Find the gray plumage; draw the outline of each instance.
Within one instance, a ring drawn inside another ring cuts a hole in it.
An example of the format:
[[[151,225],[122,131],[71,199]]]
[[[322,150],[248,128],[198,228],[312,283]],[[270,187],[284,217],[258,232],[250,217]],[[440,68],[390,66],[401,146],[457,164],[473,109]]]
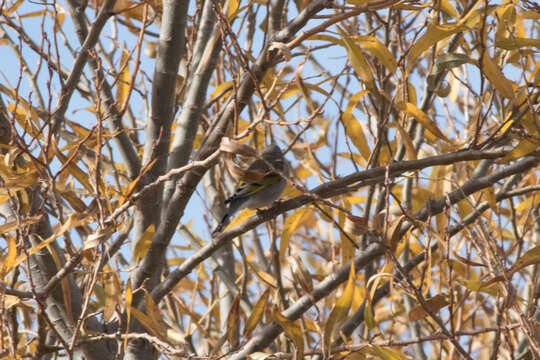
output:
[[[288,166],[282,152],[277,145],[271,144],[262,151],[260,155],[262,159],[257,159],[249,166],[247,170],[263,174],[269,173],[265,177],[258,182],[248,182],[240,181],[234,194],[225,201],[227,208],[223,217],[220,223],[212,233],[215,234],[222,231],[230,222],[233,215],[244,208],[257,209],[267,206],[271,204],[281,196],[286,184],[286,180],[268,166],[267,161],[277,170],[283,174],[287,174]]]

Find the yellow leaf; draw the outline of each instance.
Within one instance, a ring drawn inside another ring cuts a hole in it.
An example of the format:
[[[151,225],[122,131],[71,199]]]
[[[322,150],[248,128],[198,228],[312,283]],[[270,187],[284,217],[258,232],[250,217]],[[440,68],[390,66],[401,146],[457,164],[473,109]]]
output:
[[[476,267],[485,267],[487,266],[483,264],[478,262],[472,261],[459,255],[456,253],[454,253],[455,257],[461,261],[461,263]],[[464,276],[465,276],[465,272],[464,272],[460,274]],[[474,275],[477,276],[478,278],[478,275]],[[458,262],[453,263],[454,264]],[[450,261],[452,261],[451,259]],[[470,274],[469,276],[471,276]]]
[[[295,359],[303,359],[304,349],[303,333],[299,324],[299,321],[292,321],[288,319],[280,313],[277,310],[274,315],[276,320],[281,326],[289,337],[292,340],[296,347],[296,353]]]
[[[496,297],[500,293],[498,284],[488,283],[490,282],[484,282],[478,279],[458,279],[457,281],[465,287],[475,292],[481,292],[489,294]]]
[[[382,360],[400,360],[409,359],[409,356],[398,349],[392,348],[386,348],[370,344],[365,348],[367,354],[372,355],[374,358]]]
[[[437,126],[435,122],[426,114],[421,110],[411,103],[406,102],[404,103],[400,103],[396,104],[396,108],[412,116],[418,121],[429,131],[434,135],[439,138],[447,142],[450,142],[448,138],[443,134]]]
[[[362,47],[369,52],[374,56],[381,61],[381,62],[392,74],[396,72],[397,66],[397,61],[384,44],[382,44],[379,40],[372,36],[359,36],[353,36],[351,37]]]
[[[535,136],[533,137],[538,138],[538,129],[536,121],[537,120],[533,120],[530,111],[527,110],[520,120],[521,125],[526,129],[529,134]],[[526,102],[523,98],[523,103],[527,104],[527,100]],[[521,110],[525,110],[525,106],[529,105],[525,105]],[[513,115],[509,112],[509,116]],[[503,131],[501,128],[501,133],[503,133]]]
[[[401,237],[400,235],[401,225],[406,218],[406,216],[402,214],[399,218],[392,220],[391,224],[388,230],[387,237],[387,245],[390,246],[391,250],[394,254],[397,247],[399,241]]]
[[[35,170],[27,171],[10,171],[0,171],[4,182],[3,186],[13,192],[25,189],[29,186],[36,185],[39,179],[37,172]],[[1,164],[0,167],[4,168]],[[1,192],[4,193],[4,191]]]
[[[146,313],[152,321],[153,325],[152,326],[165,338],[167,326],[159,309],[157,305],[153,299],[150,293],[146,293],[145,296]]]
[[[399,10],[421,10],[429,6],[432,6],[432,2],[431,1],[424,4],[419,5],[415,5],[403,4],[399,3],[395,5],[392,6],[392,9]]]
[[[310,40],[318,40],[328,42],[330,42],[341,46],[345,46],[344,45],[343,41],[339,39],[329,35],[323,34],[314,34],[309,37]]]
[[[121,304],[122,296],[122,284],[118,274],[110,270],[107,265],[104,268],[103,279],[105,294],[105,303],[103,313],[104,320],[109,321],[114,314],[117,305]]]
[[[367,89],[373,92],[377,92],[377,90],[370,67],[367,62],[361,50],[355,43],[351,38],[347,37],[345,33],[340,29],[338,28],[340,33],[348,55],[350,61],[352,66],[356,73],[365,84]]]
[[[533,47],[540,48],[540,39],[520,38],[516,38],[508,37],[496,41],[495,46],[502,48],[506,50],[513,50],[517,48],[528,47]]]
[[[248,219],[252,217],[256,212],[256,210],[248,209],[246,208],[241,211],[230,223],[223,231],[227,231],[226,230],[243,223],[244,222]]]
[[[486,52],[482,58],[482,69],[484,73],[489,80],[502,96],[513,101],[514,97],[514,93],[513,82],[506,78],[492,60]]]
[[[4,224],[0,226],[0,235],[6,236],[5,235],[6,233],[19,228],[19,229],[28,226],[37,222],[41,219],[41,215],[37,216],[36,216],[25,219],[18,223],[16,220],[10,222],[4,223]]]
[[[490,207],[493,211],[496,211],[497,209],[497,205],[495,193],[494,188],[493,186],[486,188],[482,191],[483,193],[486,197],[486,199]]]
[[[365,298],[365,289],[362,287],[356,286],[351,306],[352,311],[356,311],[363,303]]]
[[[535,195],[537,196],[532,196],[528,197],[524,200],[518,204],[517,204],[515,209],[516,213],[520,214],[524,211],[528,212],[532,209],[530,208],[537,206],[540,202],[540,196]]]
[[[131,278],[128,278],[125,290],[125,301],[126,309],[128,313],[128,318],[129,316],[129,312],[132,302],[133,296],[131,282]],[[128,322],[129,324],[129,319]]]
[[[232,81],[228,81],[222,83],[217,86],[211,94],[210,97],[211,101],[219,96],[227,97],[232,88]]]
[[[228,8],[227,13],[227,17],[229,21],[233,19],[234,18],[239,7],[239,1],[237,0],[229,0]]]
[[[81,213],[85,212],[88,208],[85,204],[75,192],[71,190],[68,190],[67,187],[63,189],[59,189],[59,186],[57,186],[58,193],[63,197],[76,212]],[[61,184],[56,184],[59,185]]]
[[[303,90],[299,88],[298,84],[288,83],[284,85],[287,86],[291,88],[292,89],[288,91],[281,96],[281,100],[291,96],[296,94],[302,91]],[[331,97],[331,95],[326,91],[319,86],[313,84],[305,83],[304,81],[303,86],[307,89],[312,90],[317,92],[325,96]]]
[[[412,140],[409,135],[401,125],[398,120],[387,125],[390,127],[394,127],[398,130],[398,134],[400,135],[401,140],[405,146],[407,157],[410,160],[417,160],[416,151],[416,150],[413,144]]]
[[[24,0],[19,0],[9,8],[4,10],[3,12],[3,16],[7,16],[6,17],[10,15],[17,10],[19,6],[23,3]]]
[[[369,92],[364,90],[357,93],[352,96],[342,117],[346,133],[360,152],[360,153],[366,162],[371,155],[371,152],[368,145],[367,140],[365,136],[361,126],[356,118],[351,112],[356,108],[358,101]]]
[[[280,260],[283,262],[285,258],[286,252],[289,246],[290,238],[292,234],[297,228],[303,224],[303,223],[314,211],[310,208],[303,208],[296,210],[292,215],[288,216],[283,227],[283,230],[280,242]]]
[[[41,139],[43,132],[39,131],[34,123],[39,124],[37,117],[37,113],[35,109],[28,105],[28,103],[21,99],[17,98],[19,104],[16,108],[14,103],[10,102],[8,104],[8,108],[9,112],[13,113],[15,118],[22,128],[29,132],[32,136]]]
[[[501,159],[496,162],[502,164],[506,164],[511,161],[515,160],[527,155],[532,152],[538,149],[539,145],[527,139],[522,139],[514,149],[507,154]]]
[[[240,314],[239,315],[240,308],[239,306],[241,294],[237,294],[232,303],[229,309],[229,312],[227,317],[226,330],[227,340],[231,346],[236,346],[238,339],[239,332]]]
[[[80,214],[72,214],[62,226],[58,227],[54,234],[52,236],[27,250],[28,256],[30,256],[37,252],[46,247],[51,243],[70,229],[74,227],[88,224],[91,220],[91,216],[87,215],[81,218]],[[26,258],[26,254],[22,254],[17,257],[16,264],[18,264]]]
[[[514,120],[512,119],[507,119],[504,124],[500,129],[498,132],[498,134],[501,134],[507,131],[507,130],[513,126],[514,122]],[[512,113],[509,113],[509,115],[512,115]]]
[[[346,2],[357,6],[363,6],[373,0],[346,0]]]
[[[412,212],[414,213],[421,209],[426,203],[429,199],[434,197],[433,193],[427,189],[422,188],[418,186],[415,186],[412,191],[412,201],[413,205]]]
[[[151,224],[145,231],[137,242],[134,248],[133,256],[137,263],[146,255],[150,247],[155,231],[155,225]]]
[[[533,248],[524,253],[514,264],[510,269],[510,273],[514,273],[529,265],[540,263],[540,246],[537,246]]]
[[[416,59],[425,51],[438,42],[443,40],[458,32],[462,31],[466,28],[457,24],[451,25],[439,25],[429,24],[425,34],[418,39],[411,48],[408,55],[406,73],[408,74],[412,68]]]
[[[439,294],[426,300],[427,305],[433,313],[437,313],[441,309],[449,304],[446,294]],[[418,305],[412,309],[409,313],[409,320],[413,321],[423,319],[429,315],[427,311],[420,305]]]
[[[364,309],[364,320],[368,329],[374,329],[376,326],[376,324],[373,312],[372,307],[371,301],[367,301],[365,306]]]
[[[120,64],[120,71],[116,87],[116,101],[121,107],[126,103],[130,84],[129,58],[128,59],[129,54],[127,50],[123,48]]]
[[[531,20],[529,19],[536,20],[540,20],[540,13],[537,11],[532,10],[528,10],[526,11],[522,11],[520,12],[520,16],[521,18]]]
[[[354,262],[351,262],[351,267],[348,282],[342,294],[338,299],[327,320],[324,333],[324,348],[328,351],[335,340],[340,326],[346,318],[349,312],[355,291],[355,275]]]
[[[159,338],[163,341],[166,341],[166,334],[162,334],[160,331],[159,325],[155,323],[151,317],[134,307],[131,307],[131,312],[138,321],[153,335]]]
[[[310,169],[306,167],[301,164],[299,164],[297,168],[294,171],[294,173],[299,179],[304,180],[307,178],[308,178],[313,175]]]
[[[302,191],[294,186],[288,183],[285,188],[281,197],[283,199],[289,199],[298,196],[302,194]]]
[[[70,159],[64,155],[60,151],[56,151],[55,154],[60,161],[63,165],[63,169],[68,171],[89,193],[94,193],[94,189],[90,182],[90,179],[87,173],[82,171],[77,165],[74,160],[78,157]]]
[[[276,279],[270,274],[266,272],[262,271],[256,271],[255,273],[257,277],[265,283],[270,286],[274,288],[277,288],[278,286]]]
[[[367,200],[366,196],[350,196],[352,197],[348,197],[347,200],[350,204],[358,204],[363,202]]]
[[[120,204],[121,205],[125,202],[132,193],[144,175],[145,174],[151,169],[157,160],[158,159],[154,159],[144,166],[144,167],[139,173],[139,174],[128,186],[121,199]]]
[[[15,237],[8,235],[4,235],[5,239],[6,239],[7,243],[8,250],[6,256],[4,257],[3,262],[0,273],[0,278],[4,279],[4,276],[14,267],[17,256],[17,250],[16,241]]]
[[[471,201],[466,198],[462,200],[461,200],[457,203],[458,209],[458,213],[462,219],[466,218],[469,215],[474,211],[472,206],[470,202]]]
[[[340,229],[343,229],[343,231],[339,231],[341,243],[341,263],[343,264],[347,263],[350,259],[354,257],[355,253],[355,238],[360,234],[359,230],[360,226],[356,226],[359,224],[359,221],[355,221],[360,217],[351,217],[347,216],[343,211],[338,211],[338,222]],[[351,211],[351,205],[346,199],[342,199],[345,209]]]
[[[442,11],[449,16],[450,16],[457,19],[458,15],[456,11],[449,2],[448,0],[440,0],[440,6]]]
[[[124,352],[126,351],[127,347],[127,342],[128,338],[127,336],[130,330],[130,326],[131,312],[132,307],[131,306],[133,297],[132,290],[131,282],[131,278],[128,278],[125,291],[125,306],[127,318],[126,333],[126,335],[123,346],[124,348]]]
[[[511,2],[507,2],[505,5],[504,3],[497,7],[496,12],[495,10],[496,15],[500,22],[504,23],[504,27],[509,25],[513,26],[515,24],[516,18],[516,11],[515,6]]]
[[[119,0],[115,2],[114,9],[115,13],[125,16],[128,20],[133,19],[140,21],[142,21],[143,17],[143,8],[138,2],[132,1],[123,0]]]
[[[295,78],[297,87],[300,91],[302,95],[302,96],[306,102],[308,111],[311,113],[315,112],[317,107],[316,106],[313,102],[311,98],[310,94],[306,86],[299,73]]]
[[[455,272],[459,275],[463,277],[467,276],[468,274],[468,269],[462,262],[451,259],[447,259],[449,260],[443,260],[442,264],[446,264],[451,270]],[[470,271],[474,274],[473,270]],[[473,277],[475,276],[471,276],[469,277]],[[446,268],[447,267],[443,268],[446,269]]]
[[[267,289],[254,305],[251,313],[249,317],[246,322],[244,330],[244,337],[248,337],[255,328],[260,321],[268,303],[269,298],[270,294],[270,289]]]

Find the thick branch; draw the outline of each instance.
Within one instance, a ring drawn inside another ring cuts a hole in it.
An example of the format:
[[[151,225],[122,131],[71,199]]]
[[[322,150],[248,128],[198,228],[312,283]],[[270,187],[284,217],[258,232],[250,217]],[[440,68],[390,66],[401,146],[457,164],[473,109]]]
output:
[[[379,167],[352,174],[343,178],[320,185],[308,193],[286,201],[281,202],[269,209],[259,213],[241,225],[221,234],[202,249],[191,256],[177,269],[169,274],[166,280],[159,285],[152,293],[153,297],[159,300],[169,291],[173,288],[178,281],[191,272],[193,268],[210,256],[215,251],[225,243],[267,221],[275,218],[279,215],[307,204],[314,201],[319,197],[327,198],[357,191],[361,187],[376,183],[384,182],[386,170],[390,177],[396,177],[408,171],[414,171],[437,165],[446,165],[463,161],[500,158],[506,154],[508,150],[481,151],[475,150],[468,150],[416,160],[406,161],[391,164],[387,167]],[[477,191],[478,186],[467,185],[464,191],[456,190],[459,194],[450,193],[452,200],[461,199],[463,194],[471,190]],[[435,201],[431,206],[432,211],[443,211],[439,201]],[[489,186],[483,177],[477,181],[485,186]],[[418,214],[420,220],[428,214]],[[444,198],[441,202],[444,206]]]

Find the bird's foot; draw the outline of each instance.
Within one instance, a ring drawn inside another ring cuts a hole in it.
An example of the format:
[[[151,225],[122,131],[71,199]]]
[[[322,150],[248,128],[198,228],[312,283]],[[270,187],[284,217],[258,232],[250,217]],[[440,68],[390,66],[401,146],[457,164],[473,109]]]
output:
[[[256,208],[256,215],[259,217],[263,217],[264,219],[265,213],[267,213],[267,210],[262,208],[258,208],[257,210]]]

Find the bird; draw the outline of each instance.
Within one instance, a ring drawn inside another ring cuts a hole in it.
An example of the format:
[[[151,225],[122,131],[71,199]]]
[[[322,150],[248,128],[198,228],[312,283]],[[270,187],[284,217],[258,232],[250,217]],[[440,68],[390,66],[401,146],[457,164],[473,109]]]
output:
[[[253,209],[253,210],[262,208],[271,204],[280,197],[286,185],[286,181],[278,172],[285,174],[288,170],[288,165],[280,148],[275,144],[269,144],[260,154],[260,158],[252,162],[247,169],[249,171],[264,174],[261,180],[253,182],[240,180],[234,193],[225,202],[227,207],[221,221],[212,233],[214,235],[222,231],[230,222],[233,215],[237,212],[245,208]],[[270,167],[268,163],[274,168],[277,172]]]

